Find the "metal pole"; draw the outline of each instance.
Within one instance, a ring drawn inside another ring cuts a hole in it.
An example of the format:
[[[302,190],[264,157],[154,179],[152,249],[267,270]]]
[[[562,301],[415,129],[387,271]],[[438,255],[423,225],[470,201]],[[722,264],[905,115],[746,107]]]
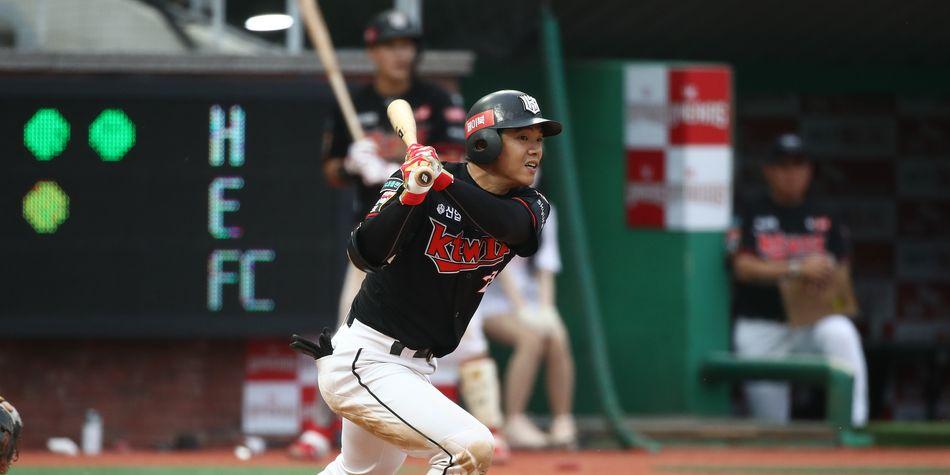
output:
[[[219,52],[222,48],[224,31],[225,17],[226,0],[212,0],[211,8],[212,12],[212,26],[213,44]]]
[[[292,26],[286,31],[285,40],[286,49],[289,54],[296,55],[301,53],[303,42],[303,31],[301,23],[301,19],[298,0],[285,0],[286,12],[292,19]]]
[[[570,200],[559,203],[565,219],[569,246],[568,253],[576,261],[579,277],[583,314],[591,347],[592,368],[601,405],[609,424],[620,443],[625,447],[634,447],[652,451],[660,450],[659,444],[627,427],[622,409],[617,396],[607,352],[607,345],[601,321],[602,314],[596,290],[595,277],[590,264],[590,243],[584,225],[583,208],[578,201]],[[566,83],[558,22],[549,4],[542,6],[542,44],[549,88],[551,94],[553,114],[567,124],[558,140],[559,144],[558,169],[562,175],[565,191],[569,196],[583,197],[576,176],[577,165],[574,156],[573,134],[570,125]]]
[[[35,3],[36,11],[35,43],[32,47],[39,49],[45,48],[47,44],[48,26],[48,2],[45,0],[41,0]]]

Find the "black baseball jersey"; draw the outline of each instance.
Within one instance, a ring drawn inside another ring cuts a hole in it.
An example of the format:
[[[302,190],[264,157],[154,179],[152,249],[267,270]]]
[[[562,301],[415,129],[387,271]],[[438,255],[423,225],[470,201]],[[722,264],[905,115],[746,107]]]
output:
[[[373,138],[379,145],[380,157],[401,164],[407,151],[404,142],[394,133],[386,113],[386,107],[395,99],[405,99],[413,108],[417,126],[417,136],[420,143],[434,147],[439,154],[454,149],[462,152],[465,137],[463,127],[466,113],[462,106],[461,99],[457,94],[451,95],[433,83],[416,79],[407,93],[399,97],[383,97],[378,94],[371,83],[354,92],[352,98],[358,119],[367,136]],[[339,108],[334,115],[329,149],[325,159],[345,157],[352,140]],[[367,214],[379,191],[379,184],[366,185],[357,177],[350,177],[356,188],[356,201],[354,205],[354,215],[357,222]]]
[[[736,223],[728,233],[729,250],[732,255],[739,253],[749,253],[765,260],[786,260],[818,253],[831,253],[841,262],[849,257],[847,229],[833,213],[809,199],[795,207],[784,207],[777,204],[769,197],[764,197],[748,204],[736,219]],[[781,321],[787,321],[777,285],[771,284],[740,282],[735,281],[735,313],[740,316]]]
[[[425,201],[415,207],[405,224],[407,234],[388,263],[366,277],[351,309],[351,316],[413,349],[430,349],[435,356],[444,356],[455,349],[485,292],[496,276],[515,255],[530,256],[537,251],[543,225],[550,211],[550,204],[537,190],[523,186],[495,198],[510,199],[520,204],[517,218],[530,219],[533,231],[528,241],[514,247],[491,236],[477,226],[456,201],[444,192],[430,191]],[[383,187],[376,204],[366,219],[371,219],[386,206],[395,205],[403,181],[397,172]],[[477,186],[469,174],[465,163],[447,163],[444,168],[454,175],[456,182],[463,181]]]

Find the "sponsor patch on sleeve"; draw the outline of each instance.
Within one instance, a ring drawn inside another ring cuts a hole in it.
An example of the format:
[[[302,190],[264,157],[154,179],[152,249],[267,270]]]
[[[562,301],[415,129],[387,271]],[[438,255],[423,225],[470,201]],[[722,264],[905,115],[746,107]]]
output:
[[[403,181],[398,178],[391,178],[383,184],[378,201],[374,205],[366,217],[372,217],[379,213],[382,209],[392,198],[398,194],[398,191],[402,185]]]

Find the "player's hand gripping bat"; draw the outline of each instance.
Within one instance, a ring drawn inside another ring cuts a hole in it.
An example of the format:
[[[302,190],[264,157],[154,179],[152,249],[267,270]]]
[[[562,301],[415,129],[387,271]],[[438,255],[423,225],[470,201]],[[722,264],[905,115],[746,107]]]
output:
[[[408,102],[402,99],[396,99],[390,103],[387,109],[387,114],[393,128],[396,133],[403,141],[407,147],[411,152],[413,146],[418,144],[416,124],[413,112]],[[433,172],[427,171],[421,171],[416,174],[417,185],[421,187],[429,187],[433,179]]]

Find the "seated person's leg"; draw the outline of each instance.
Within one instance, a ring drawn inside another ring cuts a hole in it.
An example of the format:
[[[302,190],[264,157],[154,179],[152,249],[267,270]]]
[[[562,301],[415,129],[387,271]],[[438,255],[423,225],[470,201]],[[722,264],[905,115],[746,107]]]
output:
[[[852,321],[847,317],[840,315],[833,315],[824,318],[815,324],[812,332],[814,343],[822,354],[837,360],[852,370],[854,378],[852,413],[852,422],[857,428],[866,425],[868,416],[867,373],[866,362],[860,336]]]
[[[736,354],[741,357],[778,357],[787,355],[790,351],[789,342],[790,332],[787,325],[776,322],[758,319],[737,318],[734,330],[734,341]],[[752,382],[744,384],[746,399],[753,417],[772,422],[783,423],[788,421],[790,412],[789,387],[787,383],[765,382]]]
[[[546,341],[547,389],[553,417],[550,433],[551,444],[561,446],[574,446],[577,442],[577,432],[572,413],[574,386],[574,363],[567,333],[562,321],[558,317]]]
[[[544,341],[543,337],[531,331],[513,315],[486,315],[484,322],[485,333],[492,339],[514,347],[514,353],[508,363],[503,390],[507,416],[506,435],[512,447],[531,448],[541,448],[547,445],[547,437],[524,414],[534,385],[544,349]]]

